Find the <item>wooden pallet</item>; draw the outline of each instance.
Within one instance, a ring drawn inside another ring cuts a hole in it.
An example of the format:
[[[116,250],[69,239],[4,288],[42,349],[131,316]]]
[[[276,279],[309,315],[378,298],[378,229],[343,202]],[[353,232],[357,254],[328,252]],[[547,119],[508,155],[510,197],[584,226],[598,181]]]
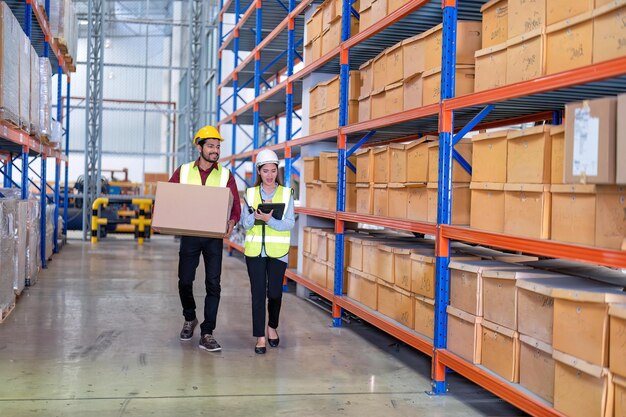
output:
[[[8,125],[17,129],[20,129],[20,121],[18,116],[5,108],[0,108],[0,120],[4,122]]]
[[[64,55],[68,53],[67,43],[66,42],[64,38],[54,38],[56,43],[58,44],[60,50]]]
[[[16,305],[14,300],[8,307],[1,309],[0,310],[0,323],[3,323],[13,311],[14,310]]]

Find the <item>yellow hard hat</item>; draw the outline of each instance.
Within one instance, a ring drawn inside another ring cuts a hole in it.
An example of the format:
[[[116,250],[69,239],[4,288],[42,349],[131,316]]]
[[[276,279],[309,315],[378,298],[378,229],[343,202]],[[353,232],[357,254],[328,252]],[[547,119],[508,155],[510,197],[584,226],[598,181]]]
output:
[[[198,130],[194,137],[193,144],[196,145],[199,140],[206,139],[218,139],[222,142],[224,140],[217,129],[214,126],[206,125]]]

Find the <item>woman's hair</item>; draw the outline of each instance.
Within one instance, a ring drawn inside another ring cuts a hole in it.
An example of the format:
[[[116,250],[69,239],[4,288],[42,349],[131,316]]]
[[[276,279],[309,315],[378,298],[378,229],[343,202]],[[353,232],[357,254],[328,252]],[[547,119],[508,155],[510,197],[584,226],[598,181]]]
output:
[[[255,187],[259,186],[261,183],[260,169],[265,165],[268,165],[266,164],[263,165],[257,168],[257,177],[254,186]],[[280,177],[280,173],[279,168],[277,164],[272,164],[276,166],[277,170],[277,175],[276,180],[277,184],[282,186],[283,184]]]

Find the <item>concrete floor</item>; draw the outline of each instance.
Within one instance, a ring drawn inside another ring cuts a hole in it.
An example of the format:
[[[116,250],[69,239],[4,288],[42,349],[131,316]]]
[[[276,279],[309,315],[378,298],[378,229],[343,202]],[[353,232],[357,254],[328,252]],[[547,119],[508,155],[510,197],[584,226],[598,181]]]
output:
[[[224,257],[222,281],[222,298],[215,335],[223,348],[222,352],[210,353],[197,349],[199,328],[191,341],[179,342],[178,334],[183,321],[177,291],[177,245],[171,237],[159,236],[140,248],[132,241],[110,236],[95,246],[72,239],[40,275],[39,282],[21,295],[14,311],[0,327],[0,417],[53,416],[344,416],[518,416],[524,414],[455,374],[449,377],[449,396],[433,397],[425,393],[429,388],[430,359],[406,346],[394,346],[394,339],[366,324],[354,321],[339,328],[331,328],[330,314],[311,303],[295,296],[293,290],[284,296],[280,328],[281,345],[262,356],[253,354],[249,286],[244,262],[240,256]],[[196,299],[202,300],[202,280],[197,280]]]

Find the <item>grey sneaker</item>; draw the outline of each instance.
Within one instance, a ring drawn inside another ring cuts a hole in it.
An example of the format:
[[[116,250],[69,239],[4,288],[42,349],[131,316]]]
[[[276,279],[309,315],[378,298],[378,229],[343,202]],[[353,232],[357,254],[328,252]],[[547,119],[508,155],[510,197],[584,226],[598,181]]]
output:
[[[197,318],[192,321],[185,321],[182,329],[180,333],[180,340],[186,341],[191,339],[193,335],[194,330],[198,323],[198,322]]]
[[[212,334],[204,334],[203,336],[202,334],[199,344],[199,348],[210,352],[219,351],[221,350],[221,347],[215,339]]]

